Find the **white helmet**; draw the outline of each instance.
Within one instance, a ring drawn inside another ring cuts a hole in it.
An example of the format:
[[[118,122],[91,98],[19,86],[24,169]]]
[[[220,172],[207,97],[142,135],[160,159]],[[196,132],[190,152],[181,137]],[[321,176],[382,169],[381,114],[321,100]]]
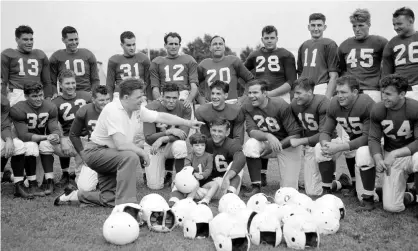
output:
[[[236,194],[232,193],[226,193],[220,198],[218,206],[218,210],[220,213],[225,212],[226,212],[228,204],[234,201],[242,201]],[[245,203],[244,204],[245,206]]]
[[[318,205],[322,206],[321,207],[325,205],[337,210],[340,214],[340,219],[344,219],[346,212],[344,204],[342,200],[336,196],[331,194],[327,194],[322,196],[315,201],[315,207]]]
[[[143,197],[140,203],[142,210],[142,220],[147,223],[149,229],[158,232],[168,232],[172,230],[175,226],[175,216],[165,200],[162,196],[158,194],[153,193],[147,195]]]
[[[282,239],[282,234],[281,225],[279,220],[277,216],[273,214],[273,211],[265,211],[255,215],[250,224],[250,230],[249,230],[251,242],[256,245],[259,245],[263,243],[271,245],[276,248],[280,243]]]
[[[275,194],[275,203],[279,205],[283,205],[284,204],[293,196],[299,193],[295,188],[289,187],[283,187],[279,189],[278,189]]]
[[[340,216],[340,212],[325,205],[323,206],[315,207],[312,212],[312,218],[316,225],[317,225],[318,231],[321,234],[327,235],[334,234],[339,230],[340,225],[339,220]]]
[[[215,246],[216,251],[228,251],[237,250],[248,251],[250,248],[250,240],[248,236],[248,231],[245,224],[241,222],[233,215],[226,213],[218,213],[209,224],[210,234]]]
[[[210,208],[203,204],[199,204],[193,208],[193,212],[192,210],[190,214],[185,220],[183,226],[183,233],[185,238],[193,239],[196,238],[205,238],[209,237],[209,223],[213,218],[213,214]]]
[[[295,194],[292,196],[290,198],[286,203],[287,204],[291,204],[299,206],[304,208],[309,212],[311,212],[314,205],[314,203],[312,199],[308,196],[306,194],[298,193],[299,194]]]
[[[267,196],[263,193],[258,193],[252,196],[251,196],[247,202],[247,208],[254,211],[258,212],[258,213],[263,211],[267,205],[272,203],[269,201]]]
[[[197,205],[192,199],[185,198],[176,202],[172,207],[172,210],[176,217],[176,225],[178,225],[181,227],[182,227],[185,220],[186,216],[190,215],[190,214],[194,209]]]
[[[112,215],[114,213],[121,212],[125,212],[129,209],[130,210],[134,210],[132,211],[136,212],[138,218],[138,215],[141,219],[142,217],[142,209],[140,205],[135,203],[123,203],[125,204],[120,204],[115,206],[112,211]],[[137,218],[134,219],[137,220]]]
[[[176,174],[174,182],[177,189],[179,191],[182,193],[187,194],[191,193],[194,190],[199,186],[199,184],[195,177],[193,175],[194,168],[191,166],[185,166],[181,171]]]
[[[306,217],[308,218],[311,217],[311,213],[305,208],[298,205],[290,205],[289,204],[290,208],[287,208],[285,212],[284,212],[281,220],[282,220],[283,225],[285,225],[287,221],[291,218]]]
[[[314,248],[319,246],[320,240],[319,232],[317,230],[317,226],[310,217],[304,216],[298,217],[292,217],[287,220],[284,225],[283,230],[283,235],[287,245],[290,248],[302,250],[306,247],[310,247]]]
[[[103,228],[103,235],[106,240],[111,243],[117,245],[124,245],[133,242],[138,238],[139,234],[139,226],[137,220],[133,218],[130,214],[123,212],[115,212],[108,217],[104,223]]]
[[[248,232],[252,221],[255,215],[257,215],[257,212],[249,209],[243,209],[239,211],[234,215],[238,221],[239,222],[245,225],[246,230],[247,228],[247,232],[249,235],[249,232]]]

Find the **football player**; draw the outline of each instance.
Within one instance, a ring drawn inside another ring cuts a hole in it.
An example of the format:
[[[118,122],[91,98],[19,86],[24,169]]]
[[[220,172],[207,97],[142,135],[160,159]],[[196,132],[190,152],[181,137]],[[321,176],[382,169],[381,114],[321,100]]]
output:
[[[297,70],[299,76],[309,77],[309,78],[313,79],[316,84],[315,93],[326,95],[330,100],[333,95],[335,90],[335,82],[338,76],[339,67],[338,48],[337,44],[333,40],[323,37],[323,33],[327,27],[325,23],[326,17],[320,13],[314,13],[309,16],[309,22],[308,29],[311,34],[311,38],[303,43],[298,49]]]
[[[418,100],[418,55],[416,52],[418,49],[418,34],[414,28],[414,24],[415,18],[414,13],[410,8],[404,7],[396,10],[393,14],[393,25],[394,29],[398,35],[394,37],[389,41],[384,49],[382,64],[382,75],[384,76],[395,73],[405,77],[408,79],[410,88],[406,94],[409,97]]]
[[[70,157],[76,157],[76,171],[82,162],[69,138],[70,129],[75,117],[76,112],[83,106],[91,102],[91,97],[90,93],[83,91],[76,91],[76,74],[71,70],[65,69],[60,72],[58,79],[62,94],[53,100],[52,103],[55,104],[58,110],[58,120],[61,126],[63,135],[61,139],[61,148],[65,156],[60,158],[60,162],[62,171],[62,178],[56,185],[59,187],[64,187],[69,183],[70,179],[69,169],[70,163]],[[71,175],[73,178],[75,175]]]
[[[19,165],[12,166],[14,174],[23,174],[23,168],[25,168],[27,178],[29,182],[29,186],[32,187],[34,196],[43,196],[51,194],[54,190],[53,177],[54,179],[53,166],[54,158],[52,154],[60,152],[62,157],[62,152],[58,144],[60,144],[61,132],[58,125],[58,112],[56,106],[48,100],[44,100],[43,89],[41,83],[33,83],[29,82],[24,84],[25,101],[21,101],[11,108],[10,115],[13,121],[19,139],[25,142],[26,154],[24,162]],[[46,184],[46,188],[44,192],[37,186],[36,167],[36,158],[39,154],[45,174]]]
[[[107,77],[106,84],[110,92],[112,97],[119,97],[119,89],[118,85],[122,80],[133,77],[143,79],[148,86],[150,82],[149,75],[150,60],[148,58],[145,54],[136,51],[136,38],[134,34],[130,31],[124,31],[120,36],[121,46],[123,50],[123,54],[117,54],[111,57],[108,62]],[[147,94],[147,97],[150,101],[152,97]],[[151,88],[147,88],[147,90]]]
[[[52,85],[57,84],[57,79],[60,72],[64,69],[70,69],[76,74],[77,90],[81,90],[90,92],[96,85],[100,85],[100,81],[98,73],[97,61],[95,56],[90,50],[82,48],[78,48],[79,42],[78,31],[73,27],[67,26],[62,29],[62,41],[66,47],[65,49],[61,49],[53,53],[50,59],[51,79]]]
[[[331,188],[334,177],[334,162],[343,152],[351,178],[352,183],[350,187],[349,181],[343,182],[341,179],[341,183],[345,185],[348,190],[344,195],[347,196],[355,196],[357,192],[360,197],[363,193],[363,188],[360,180],[358,180],[358,174],[355,169],[356,167],[356,150],[361,147],[367,145],[367,141],[370,124],[370,112],[375,102],[366,94],[359,94],[360,81],[354,77],[348,75],[337,79],[336,95],[331,101],[327,113],[325,125],[320,132],[319,142],[315,147],[315,153],[322,179],[322,186],[324,193],[332,193]],[[331,140],[338,124],[342,127],[349,137],[348,141],[344,138],[339,138]],[[357,163],[360,169],[360,173],[369,171],[369,169],[361,167],[360,163]]]
[[[382,189],[383,197],[383,208],[388,211],[393,212],[400,212],[404,210],[406,206],[413,203],[416,199],[416,195],[415,191],[405,192],[408,175],[414,173],[415,177],[415,181],[418,181],[418,155],[416,154],[418,150],[418,101],[405,97],[408,87],[408,78],[398,75],[393,74],[382,78],[381,82],[382,94],[382,102],[377,103],[372,110],[370,117],[371,122],[369,138],[369,147],[370,149],[364,157],[370,159],[374,164],[369,176],[362,176],[364,187],[368,186],[368,190],[374,190],[374,176],[376,172],[386,172],[383,176],[383,185]],[[368,196],[363,199],[367,204],[368,209],[371,210],[374,208],[372,197]],[[381,140],[383,136],[384,141],[382,150]]]
[[[2,94],[8,97],[11,107],[20,101],[25,100],[24,89],[24,83],[31,82],[42,83],[45,97],[49,100],[52,96],[52,91],[50,79],[49,61],[45,53],[41,50],[37,49],[33,49],[34,40],[33,35],[34,33],[31,27],[22,25],[15,29],[15,37],[17,44],[17,49],[8,48],[1,53],[1,65],[2,87]],[[9,92],[7,95],[7,89],[8,88]]]
[[[208,179],[218,183],[219,188],[213,198],[219,199],[226,193],[234,193],[238,195],[241,186],[243,173],[243,169],[245,165],[245,157],[242,151],[242,146],[238,140],[229,138],[228,136],[230,132],[230,122],[224,118],[219,118],[211,123],[210,132],[212,137],[207,140],[206,149],[205,151],[213,155],[213,167],[212,172]],[[172,205],[179,200],[184,198],[184,195],[178,191],[173,191],[169,200],[169,204]]]
[[[198,86],[197,63],[190,55],[184,54],[180,55],[179,51],[181,44],[181,38],[179,34],[174,32],[170,32],[164,36],[164,46],[167,51],[167,56],[163,57],[159,56],[152,61],[150,68],[150,73],[152,93],[154,100],[162,98],[160,92],[164,85],[169,82],[174,83],[179,87],[180,93],[179,99],[184,101],[184,106],[190,108],[194,99],[198,93]]]
[[[286,102],[290,103],[290,97],[289,93],[291,89],[291,86],[296,79],[296,73],[295,58],[293,54],[286,49],[277,47],[278,37],[278,30],[273,26],[265,26],[262,30],[262,36],[261,41],[264,46],[258,50],[251,53],[246,60],[245,65],[251,71],[255,69],[255,78],[267,80],[268,84],[267,95],[270,97],[281,96]]]
[[[269,98],[267,95],[268,81],[263,79],[257,79],[250,82],[248,86],[248,99],[242,107],[245,116],[247,132],[250,138],[244,145],[243,150],[246,157],[252,186],[252,190],[244,195],[249,197],[261,191],[261,158],[277,157],[281,176],[280,183],[280,187],[289,187],[298,188],[298,177],[301,164],[300,160],[301,152],[301,147],[290,147],[290,138],[299,138],[302,130],[292,113],[290,105],[280,97]]]
[[[339,46],[338,53],[340,60],[340,71],[342,76],[347,74],[352,75],[360,81],[360,90],[369,95],[375,102],[379,102],[381,99],[381,93],[379,90],[380,70],[383,52],[384,48],[388,41],[383,37],[375,35],[369,35],[369,31],[371,24],[371,17],[369,11],[366,9],[358,9],[349,17],[353,27],[354,37],[348,38]]]
[[[198,76],[200,84],[200,99],[199,103],[204,105],[206,99],[207,101],[211,99],[211,95],[210,86],[217,80],[221,80],[229,85],[229,89],[227,99],[238,99],[238,92],[239,86],[238,79],[240,78],[247,82],[254,78],[250,71],[246,68],[242,62],[237,56],[231,55],[225,56],[225,38],[218,36],[213,36],[210,41],[210,47],[209,49],[212,55],[212,58],[206,58],[198,65]]]
[[[319,173],[318,164],[315,159],[314,151],[314,147],[319,141],[320,130],[322,132],[326,118],[326,114],[329,104],[329,100],[324,95],[318,94],[313,94],[315,85],[315,82],[311,79],[305,77],[301,77],[294,82],[294,98],[291,104],[292,111],[294,115],[299,121],[303,128],[301,135],[301,138],[293,138],[289,140],[292,147],[304,146],[303,149],[302,165],[304,168],[304,172],[305,188],[306,194],[317,196],[322,195],[323,189],[322,190],[320,171]]]
[[[195,114],[196,119],[205,123],[200,129],[200,132],[210,138],[210,124],[217,119],[221,117],[225,118],[230,122],[231,128],[231,132],[228,136],[233,139],[237,139],[242,145],[244,142],[244,122],[245,120],[244,115],[240,107],[236,104],[225,103],[226,99],[227,101],[230,86],[229,84],[220,80],[215,80],[210,86],[210,91],[211,103],[205,104],[200,106],[196,109]]]
[[[186,142],[185,140],[189,133],[189,127],[185,126],[181,126],[177,128],[174,126],[169,126],[165,124],[157,123],[144,123],[145,151],[149,154],[159,154],[159,158],[158,163],[150,163],[150,168],[158,168],[159,164],[164,164],[166,159],[175,159],[174,164],[176,172],[179,172],[184,166],[184,160],[188,153]],[[191,118],[191,107],[185,107],[181,101],[179,101],[179,87],[173,83],[166,83],[162,89],[162,100],[160,101],[156,100],[148,104],[146,107],[150,110],[172,114],[188,120]],[[173,167],[172,162],[168,162],[172,164],[166,166],[166,176],[164,180],[165,185],[171,184]],[[147,182],[154,182],[150,180],[157,177],[147,177]]]

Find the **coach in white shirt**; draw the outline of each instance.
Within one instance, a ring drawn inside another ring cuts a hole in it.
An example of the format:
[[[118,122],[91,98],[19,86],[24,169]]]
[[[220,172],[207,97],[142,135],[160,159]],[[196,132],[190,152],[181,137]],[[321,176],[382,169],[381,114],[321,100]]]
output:
[[[149,157],[144,150],[136,146],[133,142],[134,137],[140,128],[140,122],[161,123],[172,125],[186,125],[193,128],[199,128],[202,123],[198,121],[185,120],[177,116],[166,113],[161,113],[149,110],[141,106],[144,94],[144,81],[135,79],[128,79],[120,82],[120,100],[107,104],[100,114],[93,132],[91,136],[91,140],[81,153],[83,159],[89,167],[98,173],[98,181],[99,191],[88,192],[79,190],[75,190],[71,187],[67,187],[64,193],[55,199],[54,204],[56,206],[73,202],[78,202],[110,207],[117,205],[128,203],[137,203],[136,176],[136,170],[140,165],[140,158],[144,159],[146,165],[149,165]]]

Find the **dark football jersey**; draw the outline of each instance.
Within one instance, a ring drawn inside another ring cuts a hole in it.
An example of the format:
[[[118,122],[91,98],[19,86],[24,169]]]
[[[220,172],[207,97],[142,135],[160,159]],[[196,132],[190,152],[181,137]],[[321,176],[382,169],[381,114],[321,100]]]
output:
[[[71,125],[75,117],[76,112],[83,106],[91,102],[91,94],[84,91],[77,91],[75,97],[70,99],[66,99],[62,96],[59,96],[51,101],[56,105],[58,109],[58,121],[60,122],[63,132],[63,136],[68,136],[70,131]]]
[[[111,57],[108,62],[107,77],[106,85],[112,93],[115,92],[119,92],[119,88],[118,84],[123,80],[129,78],[134,78],[141,79],[148,85],[150,82],[149,75],[150,61],[146,55],[138,51],[134,56],[130,57],[118,54]]]
[[[255,78],[267,80],[269,84],[268,89],[269,91],[277,88],[287,82],[291,86],[292,86],[297,77],[296,72],[295,58],[293,54],[287,50],[283,48],[278,48],[273,51],[269,51],[263,47],[260,49],[251,53],[246,60],[245,65],[250,71],[255,70]]]
[[[190,90],[191,86],[191,83],[195,83],[198,87],[197,63],[190,55],[184,54],[178,56],[174,58],[164,57],[159,56],[152,61],[150,68],[151,87],[159,87],[161,92],[161,88],[167,83],[173,83],[177,84],[180,90]]]
[[[6,138],[12,138],[11,127],[11,120],[9,115],[10,111],[10,104],[7,98],[3,95],[1,95],[1,137],[5,142]]]
[[[384,48],[388,41],[384,38],[380,36],[370,35],[364,40],[357,40],[353,37],[346,40],[340,45],[338,51],[340,62],[340,67],[341,75],[349,74],[354,76],[361,81],[360,86],[360,90],[379,90],[379,82],[381,74],[381,65]]]
[[[351,151],[367,144],[368,135],[370,126],[370,113],[375,103],[368,94],[359,94],[353,105],[347,108],[340,106],[337,97],[332,98],[328,108],[326,121],[323,129],[320,135],[320,141],[325,140],[330,141],[338,122],[340,124],[349,136],[350,140],[349,145]]]
[[[411,36],[405,38],[400,36],[396,36],[389,41],[386,46],[383,53],[382,70],[382,75],[384,76],[395,73],[405,77],[409,80],[409,85],[411,86],[418,85],[418,31]]]
[[[308,77],[314,80],[317,85],[329,82],[329,72],[339,72],[339,68],[338,47],[336,43],[332,40],[327,38],[321,38],[316,40],[312,39],[306,41],[300,46],[298,51],[297,70],[299,76]]]
[[[100,85],[100,79],[98,73],[97,60],[93,53],[87,49],[80,48],[74,53],[69,53],[64,49],[59,50],[53,53],[50,59],[51,81],[54,86],[57,82],[59,74],[63,69],[68,69],[72,70],[76,74],[77,90],[81,90],[90,92],[94,86]]]
[[[405,102],[403,106],[397,110],[387,109],[382,102],[377,103],[371,111],[371,122],[369,138],[369,145],[372,156],[378,153],[382,153],[381,148],[381,138],[384,137],[384,150],[389,152],[404,147],[408,147],[411,151],[411,155],[418,151],[418,101],[409,98],[405,98]]]
[[[294,99],[291,104],[292,111],[294,115],[299,121],[303,128],[302,137],[307,137],[310,146],[315,146],[319,141],[319,133],[323,128],[325,123],[326,117],[326,113],[330,102],[327,97],[323,95],[315,94],[311,102],[303,106],[297,104],[296,100]]]
[[[160,137],[166,136],[165,130],[172,128],[178,128],[184,131],[188,136],[190,128],[186,126],[169,126],[165,124],[159,123],[154,123],[144,122],[143,125],[144,136],[147,143],[151,145]],[[172,110],[168,110],[160,101],[156,100],[148,104],[146,107],[150,110],[172,114],[187,120],[191,120],[191,109],[184,107],[183,102],[177,101],[175,108]]]
[[[76,113],[75,118],[71,126],[70,130],[69,137],[76,151],[80,153],[83,149],[83,146],[80,137],[83,136],[85,131],[87,131],[89,139],[94,129],[100,114],[96,109],[93,103],[89,103],[79,108]]]
[[[10,115],[13,121],[18,136],[23,142],[31,141],[32,134],[43,135],[56,134],[61,135],[58,125],[58,121],[57,119],[58,115],[57,108],[53,103],[47,100],[44,100],[41,106],[37,108],[32,107],[27,101],[21,101],[14,105],[10,110]]]
[[[238,78],[242,78],[246,83],[254,78],[250,71],[245,67],[241,60],[238,57],[231,55],[226,56],[220,61],[210,58],[205,59],[199,64],[198,69],[198,77],[200,85],[200,94],[206,98],[206,100],[210,100],[210,85],[216,80],[220,80],[226,82],[229,86],[228,99],[234,99],[238,98]]]
[[[45,97],[52,97],[52,91],[50,77],[49,61],[43,50],[34,49],[29,53],[23,53],[15,49],[8,48],[1,53],[1,76],[3,80],[3,84],[9,84],[9,87],[23,90],[24,83],[29,82],[35,82],[43,84]],[[2,92],[6,91],[5,87]]]
[[[195,114],[196,119],[205,123],[205,124],[200,127],[200,132],[205,135],[209,138],[211,137],[210,132],[210,123],[221,117],[225,118],[229,121],[231,125],[229,137],[238,140],[242,145],[244,142],[244,124],[245,120],[244,113],[238,105],[234,104],[230,104],[226,103],[224,109],[219,111],[213,108],[212,104],[205,104],[196,109]]]
[[[237,174],[241,171],[245,164],[245,157],[242,152],[242,147],[238,140],[231,139],[227,137],[221,146],[215,145],[212,139],[208,139],[206,146],[206,152],[207,152],[213,155],[213,169],[209,179],[212,179],[217,177],[221,177],[225,174],[229,164],[234,161],[233,167],[232,165],[230,170],[234,170]]]
[[[301,133],[302,129],[293,114],[290,105],[280,97],[276,97],[274,98],[268,98],[268,103],[266,107],[262,109],[258,107],[254,107],[249,100],[244,104],[242,108],[245,116],[247,132],[248,134],[253,130],[259,130],[273,134],[277,139],[282,140],[288,136],[295,135]]]

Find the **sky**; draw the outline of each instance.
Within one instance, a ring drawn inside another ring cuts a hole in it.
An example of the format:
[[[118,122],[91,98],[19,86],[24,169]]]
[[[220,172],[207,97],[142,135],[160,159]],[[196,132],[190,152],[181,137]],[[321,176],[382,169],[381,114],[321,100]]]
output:
[[[164,44],[163,38],[165,33],[172,31],[178,32],[182,37],[182,46],[199,36],[201,37],[206,33],[213,35],[222,35],[226,40],[226,45],[238,54],[246,46],[255,47],[260,41],[262,28],[267,25],[274,25],[278,30],[279,46],[295,52],[302,42],[310,38],[307,28],[309,14],[316,12],[322,12],[326,17],[327,29],[323,36],[333,39],[338,45],[353,34],[348,16],[357,8],[367,8],[372,15],[370,33],[383,36],[389,39],[395,35],[392,24],[392,14],[398,7],[409,6],[418,17],[418,1],[376,2],[331,1],[327,2],[309,1],[198,1],[191,2],[171,1],[155,1],[151,2],[139,1],[96,1],[92,2],[84,1],[1,1],[1,50],[8,48],[15,48],[14,29],[22,24],[30,25],[34,29],[35,48],[43,49],[49,56],[55,50],[64,48],[61,38],[61,31],[63,27],[69,25],[74,27],[78,30],[80,41],[80,47],[89,49],[95,53],[98,60],[102,61],[106,64],[109,57],[121,52],[119,36],[124,31],[129,30],[135,33],[137,40],[137,48],[162,48]]]

